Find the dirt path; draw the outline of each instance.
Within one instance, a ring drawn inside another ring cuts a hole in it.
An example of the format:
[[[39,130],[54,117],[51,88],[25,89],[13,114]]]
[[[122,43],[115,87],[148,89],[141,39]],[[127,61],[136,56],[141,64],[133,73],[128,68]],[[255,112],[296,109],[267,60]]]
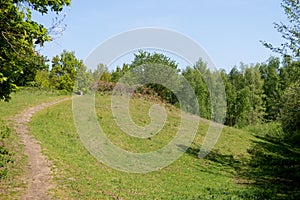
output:
[[[47,103],[43,103],[37,106],[30,108],[15,116],[14,120],[16,125],[14,127],[16,131],[21,137],[24,145],[25,153],[28,157],[29,171],[29,177],[26,177],[25,179],[28,185],[27,191],[22,195],[20,199],[24,200],[25,199],[51,199],[47,194],[48,190],[54,187],[54,183],[51,183],[52,173],[50,168],[51,164],[49,160],[43,155],[41,151],[41,147],[38,141],[33,137],[29,135],[29,131],[28,124],[33,114],[45,108],[50,106],[70,99],[69,97],[64,99],[58,100],[51,102]]]

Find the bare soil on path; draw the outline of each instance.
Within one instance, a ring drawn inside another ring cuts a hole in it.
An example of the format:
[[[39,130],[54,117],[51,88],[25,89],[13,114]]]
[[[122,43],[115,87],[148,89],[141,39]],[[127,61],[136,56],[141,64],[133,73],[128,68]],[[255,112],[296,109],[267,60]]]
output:
[[[53,182],[51,182],[52,177],[51,166],[51,162],[42,154],[42,150],[40,145],[38,141],[34,137],[29,134],[29,129],[28,124],[32,116],[37,112],[50,106],[70,99],[71,98],[66,98],[58,100],[52,102],[44,103],[30,108],[15,116],[14,121],[15,125],[14,126],[15,131],[19,134],[23,142],[24,146],[24,151],[28,158],[28,176],[24,178],[27,184],[27,188],[26,192],[19,198],[23,200],[28,199],[41,199],[45,200],[50,198],[47,193],[49,189],[53,188],[55,186]]]

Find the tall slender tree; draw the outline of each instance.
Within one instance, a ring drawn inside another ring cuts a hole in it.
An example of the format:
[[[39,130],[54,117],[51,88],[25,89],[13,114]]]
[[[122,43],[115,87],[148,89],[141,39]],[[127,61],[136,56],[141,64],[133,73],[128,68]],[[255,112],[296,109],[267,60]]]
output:
[[[264,93],[263,101],[265,102],[266,112],[265,119],[268,121],[272,120],[270,121],[276,120],[279,118],[281,105],[282,88],[280,78],[280,60],[279,58],[271,57],[268,62],[260,65],[260,70],[261,76],[264,81],[263,87]]]

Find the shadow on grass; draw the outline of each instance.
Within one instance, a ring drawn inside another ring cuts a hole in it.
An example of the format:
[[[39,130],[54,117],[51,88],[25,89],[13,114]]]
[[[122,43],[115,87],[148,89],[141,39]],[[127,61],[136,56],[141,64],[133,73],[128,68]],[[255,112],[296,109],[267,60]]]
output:
[[[250,158],[239,157],[231,155],[223,155],[217,151],[213,151],[207,155],[204,159],[217,163],[224,166],[224,170],[234,175],[236,183],[246,186],[247,190],[228,191],[220,188],[220,191],[214,191],[214,194],[220,192],[224,194],[234,195],[243,199],[300,199],[300,147],[281,142],[281,140],[275,137],[265,136],[256,136],[257,140],[253,140],[252,147],[248,151]],[[186,153],[196,158],[198,157],[199,149],[198,147],[194,148],[191,147],[187,149]]]
[[[242,172],[239,174],[242,176],[246,176],[246,178],[253,180],[255,185],[260,188],[267,191],[272,191],[276,193],[278,199],[300,199],[300,147],[298,146],[288,144],[283,142],[279,139],[275,137],[265,136],[256,136],[258,140],[253,142],[252,148],[248,150],[249,155],[250,153],[251,158],[248,165],[248,173]]]
[[[230,187],[228,188],[225,186],[224,188],[206,187],[199,189],[199,196],[197,199],[205,200],[208,199],[229,199],[227,200],[236,199],[258,200],[263,199],[275,199],[276,194],[272,191],[266,191],[258,187],[254,186],[254,181],[250,180],[249,181],[249,177],[253,178],[253,176],[248,176],[249,160],[241,156],[235,156],[228,154],[222,154],[216,150],[212,150],[204,159],[212,166],[203,167],[199,168],[199,170],[203,170],[207,173],[212,173],[218,176],[227,176],[234,179],[234,183],[235,182],[241,186],[234,188]],[[195,158],[198,158],[199,150],[201,148],[193,144],[192,147],[187,148],[185,153]],[[186,149],[180,146],[177,146],[183,150]],[[243,187],[247,185],[249,187]]]

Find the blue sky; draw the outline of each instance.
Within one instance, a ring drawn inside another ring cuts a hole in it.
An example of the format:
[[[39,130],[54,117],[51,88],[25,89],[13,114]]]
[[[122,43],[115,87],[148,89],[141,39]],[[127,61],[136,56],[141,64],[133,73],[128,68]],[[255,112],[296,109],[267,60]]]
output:
[[[281,0],[192,0],[188,1],[178,0],[153,0],[149,1],[143,0],[136,0],[120,1],[114,0],[108,1],[84,0],[72,0],[71,8],[65,9],[66,17],[63,23],[67,24],[67,29],[61,37],[53,42],[47,43],[45,47],[41,49],[41,53],[51,58],[55,55],[59,54],[65,49],[71,51],[75,51],[77,57],[84,60],[88,56],[90,52],[107,39],[113,36],[123,32],[138,28],[147,27],[154,27],[170,29],[177,31],[193,39],[204,48],[217,67],[228,70],[241,62],[248,64],[266,61],[271,55],[275,55],[271,51],[262,46],[259,40],[266,40],[276,45],[282,42],[280,34],[274,28],[273,22],[285,22],[286,18],[280,4]],[[35,15],[35,19],[49,26],[53,14],[40,17]]]

